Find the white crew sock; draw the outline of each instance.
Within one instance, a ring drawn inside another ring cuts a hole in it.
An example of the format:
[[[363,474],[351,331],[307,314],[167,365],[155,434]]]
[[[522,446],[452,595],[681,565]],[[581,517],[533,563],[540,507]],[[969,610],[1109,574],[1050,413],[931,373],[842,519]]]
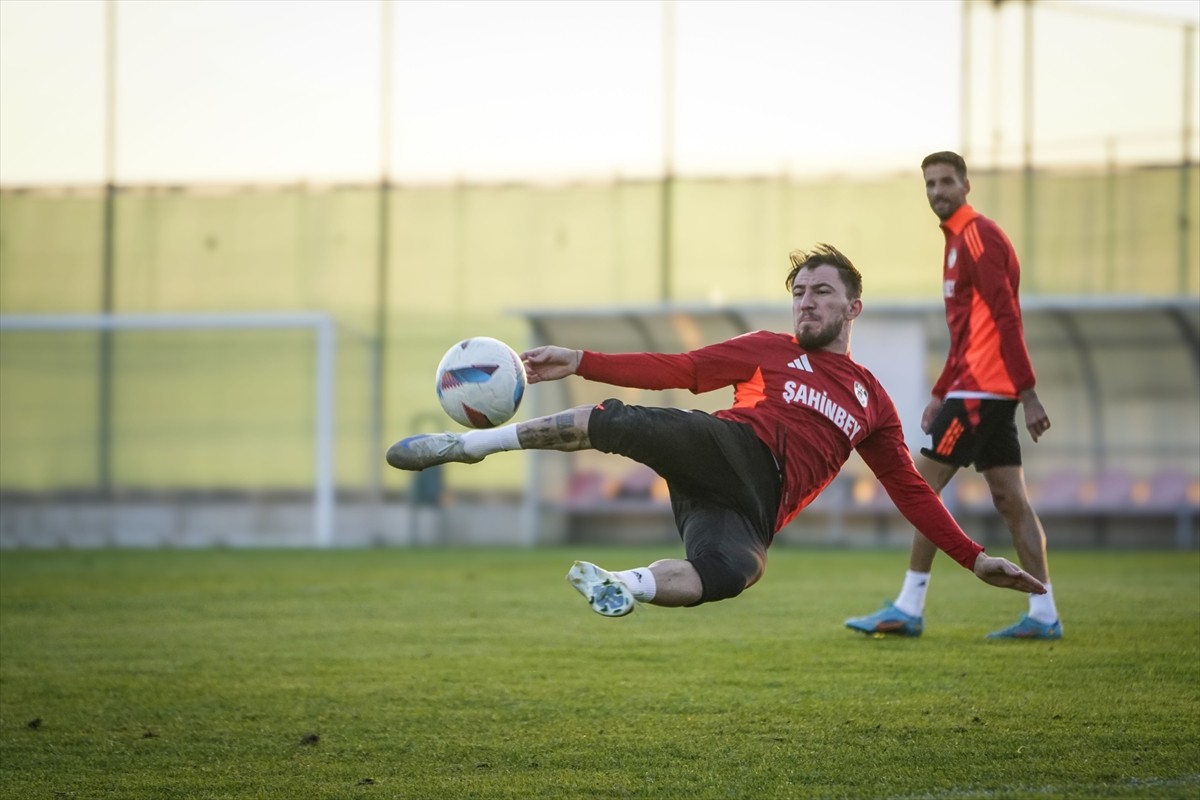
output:
[[[516,423],[495,428],[487,429],[469,430],[461,435],[464,452],[468,455],[474,457],[483,457],[497,452],[523,449],[518,440]]]
[[[631,592],[635,600],[642,602],[649,602],[653,600],[656,594],[656,580],[649,567],[642,567],[613,573]]]
[[[915,572],[911,570],[907,570],[902,588],[894,606],[904,613],[913,616],[919,617],[923,615],[926,594],[931,573],[927,572]]]
[[[1054,600],[1051,584],[1045,582],[1046,593],[1042,595],[1030,594],[1029,616],[1036,621],[1045,624],[1052,624],[1058,620],[1058,614]]]

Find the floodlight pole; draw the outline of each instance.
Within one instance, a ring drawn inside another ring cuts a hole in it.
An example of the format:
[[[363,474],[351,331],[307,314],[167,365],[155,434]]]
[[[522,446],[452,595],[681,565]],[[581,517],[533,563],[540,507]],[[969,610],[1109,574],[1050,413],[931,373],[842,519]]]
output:
[[[663,175],[661,189],[660,230],[660,300],[665,303],[670,301],[672,296],[673,248],[674,120],[675,26],[675,0],[662,0],[662,141]]]
[[[107,0],[105,34],[105,148],[104,165],[105,183],[103,204],[102,263],[100,310],[105,315],[112,314],[114,309],[114,250],[115,196],[116,80],[116,0]],[[98,485],[103,497],[108,498],[112,490],[112,387],[113,331],[106,328],[99,332],[97,419],[97,455]]]
[[[1003,26],[997,18],[999,11],[999,3],[993,3],[990,17],[991,31],[991,70],[990,93],[991,101],[991,164],[993,172],[999,173],[1002,162],[1002,146],[1004,135],[1002,124],[1001,103],[1003,75]],[[989,181],[990,191],[995,196],[998,181]]]
[[[1023,125],[1022,144],[1024,211],[1025,253],[1031,267],[1030,277],[1035,289],[1040,282],[1040,266],[1035,248],[1037,240],[1036,223],[1037,216],[1034,167],[1033,163],[1035,67],[1034,56],[1034,9],[1033,0],[1024,0],[1023,9],[1023,61]]]
[[[369,457],[370,497],[376,536],[382,536],[383,460],[377,453],[384,439],[384,421],[386,406],[387,345],[389,329],[390,192],[391,118],[391,96],[392,0],[380,0],[381,30],[380,46],[381,50],[380,129],[380,177],[378,191],[375,341],[373,351]]]
[[[1184,34],[1182,120],[1181,130],[1182,140],[1182,149],[1180,171],[1179,246],[1179,281],[1178,290],[1181,295],[1187,293],[1190,270],[1190,211],[1191,199],[1190,172],[1193,161],[1191,140],[1194,132],[1192,128],[1192,101],[1195,82],[1196,58],[1195,39],[1197,31],[1196,26],[1188,25],[1183,27]]]
[[[960,146],[963,157],[970,164],[973,158],[971,137],[972,57],[972,31],[971,26],[972,0],[961,0],[961,36],[962,40],[960,102]]]

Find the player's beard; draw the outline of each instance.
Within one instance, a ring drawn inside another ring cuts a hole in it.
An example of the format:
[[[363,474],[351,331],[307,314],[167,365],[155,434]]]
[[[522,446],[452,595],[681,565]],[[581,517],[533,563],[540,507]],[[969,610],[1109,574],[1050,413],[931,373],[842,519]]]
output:
[[[845,319],[836,319],[815,331],[797,332],[797,340],[801,347],[807,350],[821,350],[837,339],[841,333],[845,323]]]
[[[939,210],[938,205],[943,202],[940,198],[937,202],[931,200],[930,205],[935,214],[941,222],[947,221],[961,206],[963,202],[956,202],[953,200],[946,200],[943,209]]]

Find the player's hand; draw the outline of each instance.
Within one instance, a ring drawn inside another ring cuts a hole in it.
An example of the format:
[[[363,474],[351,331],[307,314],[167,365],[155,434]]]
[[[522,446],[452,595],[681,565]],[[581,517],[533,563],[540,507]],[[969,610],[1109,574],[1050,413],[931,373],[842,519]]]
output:
[[[1014,589],[1023,592],[1035,594],[1046,594],[1046,588],[1040,581],[1011,562],[1003,558],[997,557],[990,557],[981,552],[976,559],[973,570],[976,576],[988,584],[999,587]]]
[[[544,381],[557,380],[576,373],[582,357],[582,351],[548,345],[529,350],[520,354],[526,370],[528,384],[532,384]]]
[[[933,422],[944,404],[944,398],[933,397],[927,405],[922,415],[921,422],[921,428],[924,433],[929,433]]]
[[[1021,401],[1024,408],[1026,426],[1035,444],[1043,434],[1050,429],[1051,424],[1047,414],[1035,392],[1030,390],[1021,395]]]

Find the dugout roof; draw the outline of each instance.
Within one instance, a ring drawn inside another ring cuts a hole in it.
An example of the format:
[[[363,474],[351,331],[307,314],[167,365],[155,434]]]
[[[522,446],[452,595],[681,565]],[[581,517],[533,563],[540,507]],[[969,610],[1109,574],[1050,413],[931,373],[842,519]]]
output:
[[[1200,298],[1085,297],[1031,297],[1022,300],[1026,336],[1038,379],[1038,392],[1053,422],[1053,430],[1039,443],[1037,465],[1027,464],[1027,473],[1068,462],[1093,473],[1116,465],[1142,471],[1171,464],[1200,475]],[[531,344],[551,344],[612,352],[648,351],[680,352],[757,329],[791,330],[789,303],[719,305],[650,305],[569,309],[527,309],[520,312],[530,325]],[[868,301],[852,333],[852,355],[876,374],[897,402],[911,444],[922,439],[916,424],[949,346],[941,301]],[[642,393],[572,379],[540,386],[530,394],[530,416],[615,396],[630,401],[713,410],[729,404],[729,393],[719,391],[696,397],[685,391]]]

